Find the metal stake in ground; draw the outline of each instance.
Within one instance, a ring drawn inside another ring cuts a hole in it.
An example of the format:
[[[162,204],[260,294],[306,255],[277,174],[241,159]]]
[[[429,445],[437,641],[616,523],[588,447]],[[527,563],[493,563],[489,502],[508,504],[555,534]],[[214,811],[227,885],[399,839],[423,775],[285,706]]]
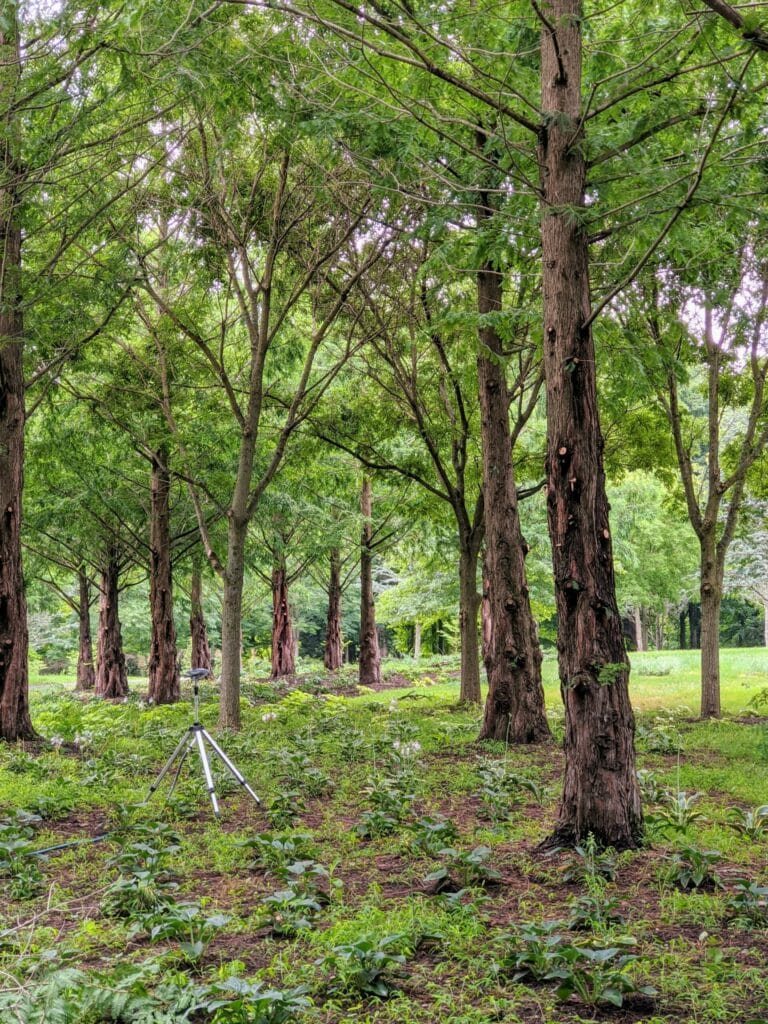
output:
[[[167,798],[171,797],[178,781],[183,766],[190,751],[196,746],[214,814],[217,818],[220,812],[208,755],[206,748],[207,744],[229,773],[244,789],[258,805],[262,802],[237,768],[201,723],[199,712],[199,680],[210,675],[210,670],[201,668],[189,670],[183,677],[192,679],[194,698],[194,721],[185,732],[173,752],[159,772],[146,797],[139,806],[146,805],[171,770],[175,768]]]

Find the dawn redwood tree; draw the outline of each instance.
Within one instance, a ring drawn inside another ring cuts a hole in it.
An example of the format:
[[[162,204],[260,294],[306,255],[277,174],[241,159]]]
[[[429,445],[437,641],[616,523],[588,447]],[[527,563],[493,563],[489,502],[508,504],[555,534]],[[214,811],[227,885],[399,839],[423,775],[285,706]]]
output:
[[[96,679],[90,616],[91,600],[91,587],[89,578],[86,572],[81,568],[78,573],[78,584],[79,598],[77,603],[78,623],[78,655],[76,675],[76,692],[90,692],[94,690]]]
[[[122,647],[121,627],[119,617],[119,579],[121,567],[121,554],[117,544],[110,544],[104,554],[104,560],[101,568],[97,644],[97,653],[95,695],[107,699],[122,699],[129,693],[125,659]]]
[[[295,671],[295,648],[291,609],[289,601],[289,587],[290,581],[285,556],[281,553],[273,566],[271,577],[271,585],[273,614],[272,621],[271,678],[276,679],[293,675]]]
[[[381,683],[381,659],[375,613],[375,605],[373,587],[373,541],[374,533],[372,517],[373,512],[372,486],[369,477],[363,477],[360,504],[362,519],[360,566],[361,594],[359,652],[359,685],[376,688]]]
[[[0,30],[0,124],[3,128],[0,143],[0,738],[7,741],[34,738],[28,703],[28,648],[27,613],[21,553],[21,531],[25,412],[23,360],[23,325],[21,283],[22,235],[19,192],[22,179],[20,156],[20,130],[16,104],[21,72],[21,56],[16,2],[7,4]]]
[[[746,494],[748,474],[768,446],[768,354],[768,262],[754,251],[763,245],[744,224],[736,227],[725,222],[719,227],[724,240],[729,232],[734,247],[732,260],[723,253],[709,266],[700,263],[696,282],[683,281],[673,268],[660,267],[659,277],[647,286],[635,304],[667,372],[659,371],[658,362],[650,361],[648,371],[657,388],[657,399],[666,416],[673,439],[688,517],[699,544],[699,580],[701,672],[701,718],[720,717],[720,616],[727,554],[735,535]],[[697,375],[706,400],[700,412],[693,409],[685,382],[690,373]],[[741,415],[743,426],[730,426],[723,416],[728,408]]]
[[[191,573],[190,592],[190,607],[191,669],[202,668],[212,672],[212,658],[208,637],[202,599],[202,576],[199,564],[194,561]]]
[[[172,541],[170,519],[171,478],[168,464],[169,453],[166,445],[154,452],[151,462],[151,503],[150,508],[149,565],[151,629],[148,699],[157,704],[173,703],[180,698],[180,682],[177,655],[177,638],[173,614]]]
[[[620,848],[636,846],[642,835],[642,813],[635,771],[633,715],[628,694],[629,667],[617,602],[597,400],[595,351],[591,327],[593,317],[589,277],[589,239],[574,211],[585,209],[586,163],[581,142],[583,131],[582,82],[582,0],[551,0],[543,5],[541,40],[541,103],[544,124],[538,133],[542,200],[541,249],[543,272],[544,357],[547,401],[547,502],[558,619],[558,647],[561,690],[566,709],[564,788],[553,843],[572,845],[592,833],[600,843]]]
[[[341,574],[342,570],[341,555],[339,548],[333,547],[329,555],[329,572],[327,584],[328,606],[323,662],[325,667],[328,671],[334,672],[341,668],[343,659],[342,618],[342,598],[343,594]]]
[[[521,532],[512,452],[513,439],[510,427],[510,395],[507,383],[504,345],[494,318],[503,310],[504,275],[489,257],[476,272],[477,305],[481,320],[477,358],[483,457],[483,484],[485,515],[485,555],[483,563],[483,609],[487,599],[487,619],[483,616],[483,652],[489,687],[479,739],[494,739],[512,743],[534,743],[550,740],[541,675],[542,658],[536,625],[531,609],[525,563],[527,548]],[[536,406],[542,377],[531,370],[536,358],[531,345],[527,347],[518,376],[518,390],[526,395],[526,383],[531,380],[530,393],[515,422],[515,432],[519,434]],[[494,159],[490,159],[495,178],[478,194],[478,224],[491,220],[495,212],[491,189],[497,190],[501,180]],[[485,150],[489,138],[484,132],[478,132],[478,146]]]

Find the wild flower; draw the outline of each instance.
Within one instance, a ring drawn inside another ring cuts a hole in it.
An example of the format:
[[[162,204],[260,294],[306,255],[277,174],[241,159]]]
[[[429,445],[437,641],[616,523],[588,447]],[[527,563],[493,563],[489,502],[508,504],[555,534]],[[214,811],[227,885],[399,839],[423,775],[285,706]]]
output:
[[[262,722],[267,723],[277,720],[278,716],[276,712],[265,712],[261,717]]]
[[[416,756],[421,750],[421,745],[418,740],[408,741],[403,741],[396,739],[392,744],[393,749],[400,757],[407,758]]]

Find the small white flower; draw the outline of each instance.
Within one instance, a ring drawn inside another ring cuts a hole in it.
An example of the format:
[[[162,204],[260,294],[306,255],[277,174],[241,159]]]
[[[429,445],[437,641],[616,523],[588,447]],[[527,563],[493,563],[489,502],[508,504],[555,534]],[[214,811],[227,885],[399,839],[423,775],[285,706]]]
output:
[[[50,738],[50,742],[53,747],[58,750],[62,747],[65,741],[63,737],[56,735]]]
[[[271,722],[277,720],[278,716],[276,712],[265,712],[261,717],[262,722],[266,723]]]
[[[398,702],[396,698],[394,698],[390,701],[388,710],[391,712],[394,712],[398,710]]]

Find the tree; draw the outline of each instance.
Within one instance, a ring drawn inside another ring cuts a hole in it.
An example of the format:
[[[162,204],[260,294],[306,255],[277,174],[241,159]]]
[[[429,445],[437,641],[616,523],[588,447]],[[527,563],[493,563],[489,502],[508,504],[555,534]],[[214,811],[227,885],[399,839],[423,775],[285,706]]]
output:
[[[18,110],[17,106],[21,71],[21,58],[17,4],[11,0],[0,25],[0,123],[3,129],[0,144],[0,415],[0,607],[0,737],[7,741],[35,738],[29,713],[27,656],[28,650],[27,613],[22,565],[21,532],[25,413],[23,359],[23,324],[21,284],[22,232],[20,213],[20,188],[22,180]]]
[[[371,480],[364,476],[362,483],[360,505],[362,521],[360,568],[361,586],[359,657],[359,682],[361,686],[376,687],[381,683],[380,663],[381,661],[376,623],[373,589],[373,545],[374,529],[372,523],[373,509]]]
[[[768,270],[755,246],[759,246],[740,217],[720,225],[724,243],[732,245],[729,253],[722,250],[716,263],[697,262],[695,278],[663,263],[643,291],[643,301],[636,306],[653,341],[655,353],[647,369],[672,433],[688,518],[699,542],[701,627],[701,718],[720,717],[720,618],[727,552],[734,538],[750,471],[768,444],[766,326],[768,319]],[[684,251],[701,244],[700,232],[692,232],[676,247]],[[735,414],[725,426],[724,412],[730,408]]]
[[[521,532],[512,452],[514,443],[510,426],[510,395],[505,372],[505,351],[497,320],[503,308],[504,275],[490,257],[486,257],[477,273],[477,303],[481,321],[477,362],[481,416],[486,551],[483,566],[483,598],[487,600],[487,623],[483,617],[484,656],[489,687],[480,739],[496,739],[514,743],[542,742],[552,737],[547,722],[541,674],[541,656],[537,628],[532,614],[525,566],[526,546]],[[537,403],[542,377],[535,370],[537,353],[515,339],[516,347],[523,352],[515,388],[521,399],[514,427],[516,437],[524,427]],[[492,219],[495,212],[492,194],[502,182],[497,166],[493,167],[493,179],[478,195],[478,218],[481,223]],[[485,149],[489,140],[485,133],[478,133],[478,143]],[[517,305],[522,306],[528,296],[520,295]],[[492,164],[497,164],[497,153],[491,153]]]

